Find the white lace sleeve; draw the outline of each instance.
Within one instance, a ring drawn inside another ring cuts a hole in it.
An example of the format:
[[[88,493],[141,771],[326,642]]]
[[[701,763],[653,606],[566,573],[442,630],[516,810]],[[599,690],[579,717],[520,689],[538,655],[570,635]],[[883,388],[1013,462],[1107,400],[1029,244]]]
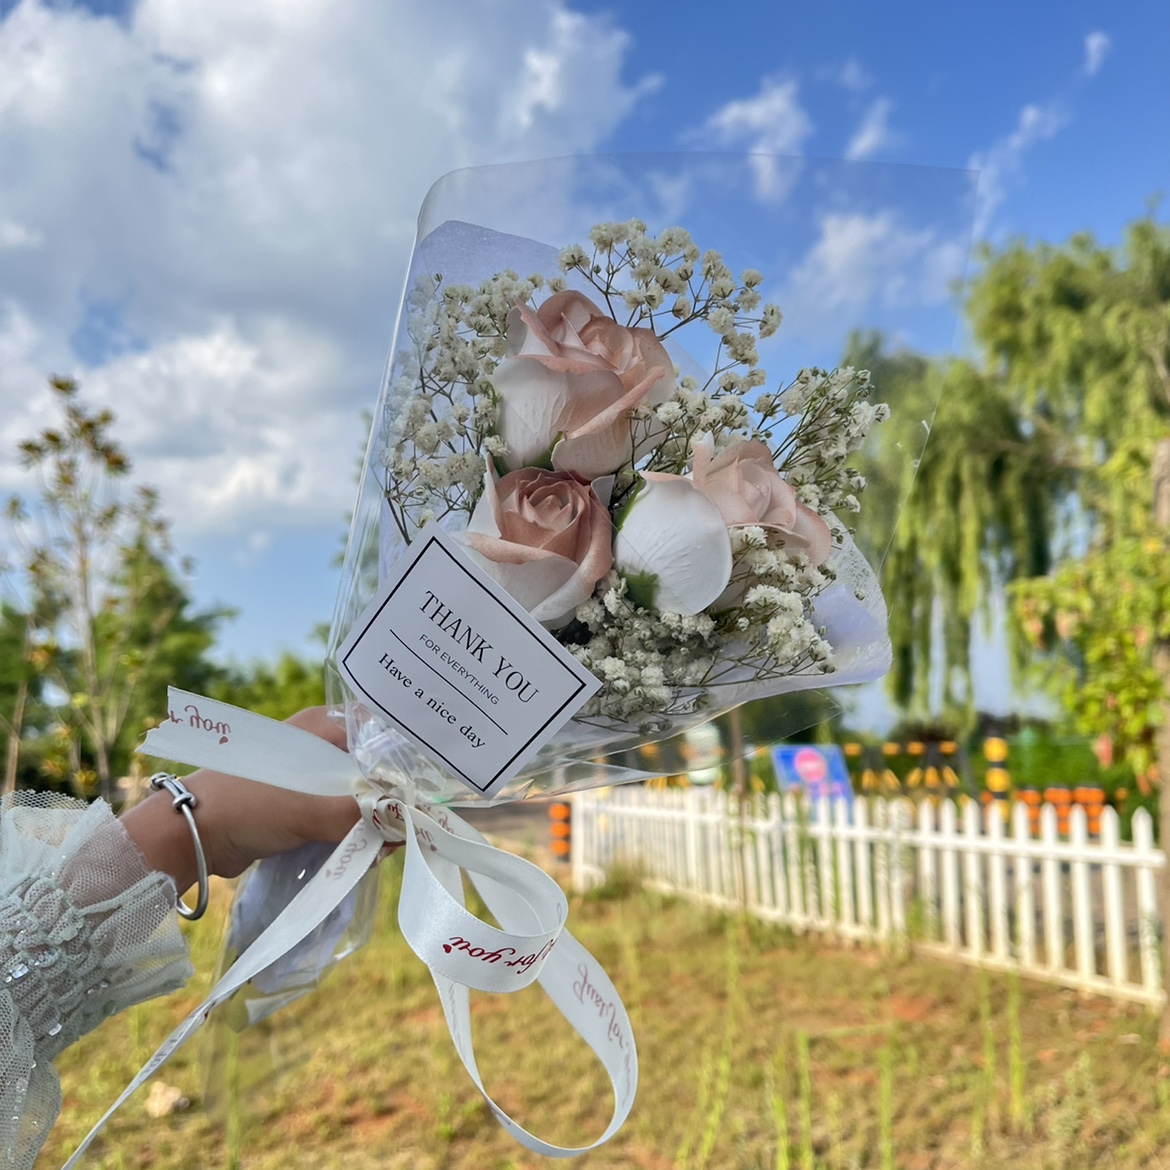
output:
[[[29,1168],[62,1107],[59,1081],[51,1062],[62,1050],[107,1017],[138,1002],[177,989],[192,973],[175,912],[175,890],[171,878],[151,869],[104,801],[89,805],[58,796],[24,793],[0,801],[0,1165]]]

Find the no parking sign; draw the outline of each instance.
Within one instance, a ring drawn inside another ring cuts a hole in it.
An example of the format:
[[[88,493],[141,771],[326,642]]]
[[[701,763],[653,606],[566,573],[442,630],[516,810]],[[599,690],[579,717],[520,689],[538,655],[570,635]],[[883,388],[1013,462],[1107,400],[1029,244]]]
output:
[[[838,745],[786,745],[773,746],[772,757],[777,779],[782,791],[801,790],[812,800],[828,797],[833,800],[842,799],[852,803],[853,791],[842,751]]]

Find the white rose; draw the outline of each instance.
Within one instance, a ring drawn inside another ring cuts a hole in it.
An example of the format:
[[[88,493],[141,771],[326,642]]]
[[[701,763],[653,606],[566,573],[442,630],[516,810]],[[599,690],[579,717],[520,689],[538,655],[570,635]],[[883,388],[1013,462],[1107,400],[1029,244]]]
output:
[[[621,519],[614,542],[614,564],[629,580],[636,600],[643,596],[655,609],[687,615],[698,614],[717,599],[728,585],[732,569],[732,548],[726,524],[717,505],[688,479],[675,475],[645,472],[643,486]]]
[[[554,470],[574,472],[589,481],[613,472],[634,458],[630,414],[637,406],[656,406],[670,400],[675,388],[674,365],[652,329],[621,326],[580,293],[568,290],[548,298],[536,312],[521,305],[508,314],[505,357],[491,378],[500,401],[498,428],[508,447],[507,463],[513,468],[537,463],[550,455]]]

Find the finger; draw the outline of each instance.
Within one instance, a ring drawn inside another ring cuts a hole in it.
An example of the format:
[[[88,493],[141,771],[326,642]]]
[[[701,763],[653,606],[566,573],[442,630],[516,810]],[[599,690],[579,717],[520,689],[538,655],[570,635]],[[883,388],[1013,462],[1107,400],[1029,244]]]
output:
[[[344,838],[360,817],[359,807],[353,797],[324,797],[312,798],[303,808],[301,830],[306,840],[338,842]]]
[[[292,725],[310,732],[344,750],[347,746],[345,728],[330,716],[326,707],[320,706],[304,709],[289,717],[286,721]]]

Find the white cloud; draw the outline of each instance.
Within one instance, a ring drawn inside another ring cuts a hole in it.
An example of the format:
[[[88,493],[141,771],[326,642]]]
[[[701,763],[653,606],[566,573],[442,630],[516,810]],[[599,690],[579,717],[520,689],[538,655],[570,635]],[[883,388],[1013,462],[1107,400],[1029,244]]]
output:
[[[867,88],[871,83],[871,77],[855,58],[850,58],[841,69],[838,79],[840,84],[846,88],[858,92]]]
[[[43,238],[40,233],[12,220],[0,220],[0,249],[37,248],[43,243]]]
[[[992,216],[1007,196],[1010,187],[1021,180],[1024,155],[1036,144],[1051,139],[1069,123],[1068,115],[1056,101],[1042,105],[1028,104],[1022,108],[1013,131],[986,150],[972,155],[968,165],[979,172],[979,192],[975,220],[975,233],[977,238],[987,235]]]
[[[719,108],[705,123],[704,134],[725,146],[733,146],[759,154],[753,162],[757,194],[763,199],[782,200],[795,180],[794,171],[798,165],[766,156],[798,153],[814,128],[800,100],[798,83],[792,79],[784,81],[765,80],[754,97],[732,101]]]
[[[0,156],[6,160],[0,199],[0,351],[20,356],[0,372],[0,442],[33,430],[45,373],[79,375],[88,399],[111,405],[144,477],[164,487],[163,507],[188,531],[240,532],[266,525],[295,527],[345,513],[362,411],[376,393],[419,204],[433,178],[460,166],[589,151],[602,142],[655,80],[627,86],[621,78],[629,37],[607,19],[570,12],[560,0],[496,0],[490,20],[453,20],[444,6],[387,5],[378,0],[248,0],[138,0],[121,23],[78,7],[23,0],[0,20]]]
[[[1084,42],[1084,59],[1083,70],[1086,76],[1091,77],[1097,74],[1112,48],[1111,38],[1104,31],[1096,30],[1086,35]]]
[[[338,410],[321,388],[345,381],[344,353],[326,337],[301,331],[277,318],[257,324],[247,339],[227,320],[216,323],[203,335],[189,335],[152,347],[147,353],[126,355],[90,374],[84,387],[88,401],[113,408],[119,417],[118,432],[135,454],[140,475],[164,489],[170,514],[185,532],[239,535],[294,516],[301,525],[319,524],[341,516],[352,501],[353,487],[349,475],[362,433],[358,413]]]
[[[842,66],[823,67],[817,71],[817,75],[820,79],[832,82],[853,93],[860,93],[867,89],[872,83],[872,78],[856,58],[849,58]]]
[[[787,319],[795,329],[815,333],[820,324],[830,325],[838,331],[866,322],[846,320],[851,313],[867,313],[875,320],[890,309],[920,308],[944,304],[952,298],[951,285],[961,275],[966,253],[965,243],[941,236],[934,228],[907,228],[891,210],[874,213],[834,212],[820,216],[818,237],[792,275],[780,302],[791,307]]]
[[[897,136],[889,128],[889,116],[893,108],[893,102],[887,98],[879,98],[870,105],[846,148],[846,158],[852,160],[869,158],[894,144]]]

